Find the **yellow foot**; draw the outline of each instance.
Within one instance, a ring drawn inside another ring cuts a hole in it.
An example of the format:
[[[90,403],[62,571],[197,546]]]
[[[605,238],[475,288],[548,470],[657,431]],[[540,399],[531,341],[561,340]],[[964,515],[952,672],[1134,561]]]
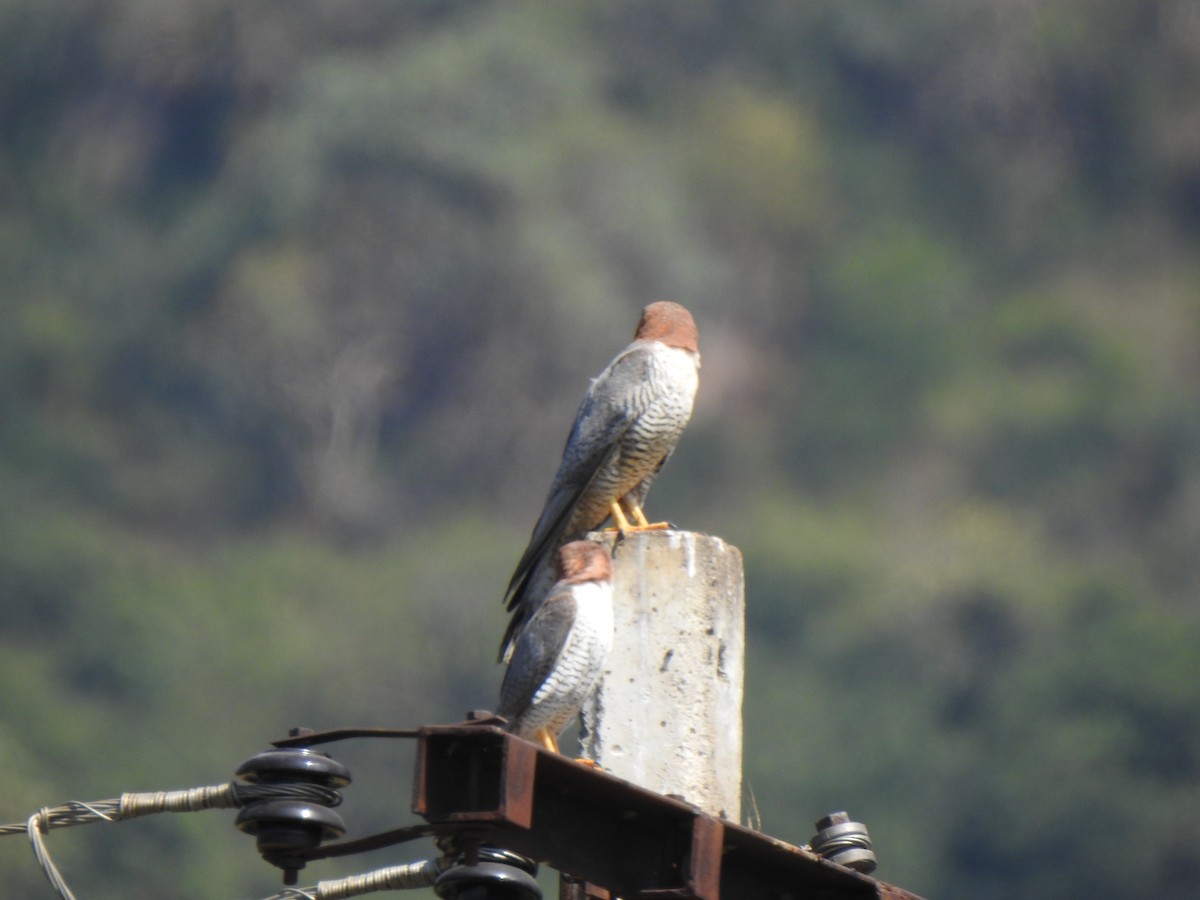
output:
[[[604,771],[598,763],[591,759],[582,757],[577,757],[574,761],[589,768],[599,771]]]
[[[621,534],[655,530],[666,530],[672,527],[669,522],[649,523],[640,506],[633,506],[630,511],[635,523],[631,525],[619,501],[613,501],[610,505],[610,514],[617,527],[604,530],[610,532],[615,531]]]
[[[632,512],[636,525],[631,529],[635,531],[664,530],[672,528],[671,523],[665,521],[656,523],[650,523],[645,516],[641,506],[633,506]]]
[[[615,524],[615,528],[604,529],[609,532],[615,531],[623,534],[633,529],[629,522],[619,501],[613,501],[610,505],[610,514]]]
[[[555,737],[543,728],[536,731],[534,737],[536,743],[540,743],[544,748],[555,753],[560,753]]]

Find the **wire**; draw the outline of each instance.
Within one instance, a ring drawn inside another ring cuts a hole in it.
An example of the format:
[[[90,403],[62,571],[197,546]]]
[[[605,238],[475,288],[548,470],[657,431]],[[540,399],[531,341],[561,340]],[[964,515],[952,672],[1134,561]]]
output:
[[[287,889],[264,900],[340,900],[378,891],[415,889],[431,887],[441,873],[447,869],[453,860],[444,857],[440,859],[431,859],[379,869],[371,872],[339,879],[322,881],[312,887]]]
[[[62,900],[76,900],[49,855],[43,835],[52,829],[103,822],[112,823],[142,816],[168,812],[194,812],[207,809],[240,807],[255,801],[283,799],[317,803],[331,808],[341,803],[341,794],[332,788],[312,783],[246,784],[232,783],[166,792],[124,793],[119,798],[88,802],[72,801],[50,808],[43,808],[30,816],[26,822],[0,825],[0,836],[21,833],[27,834],[37,861],[52,887]],[[353,896],[348,894],[330,896]]]
[[[74,896],[66,884],[50,857],[42,837],[42,828],[49,830],[52,811],[44,808],[37,813],[31,815],[25,826],[33,848],[34,855],[54,890],[62,900],[75,900]]]

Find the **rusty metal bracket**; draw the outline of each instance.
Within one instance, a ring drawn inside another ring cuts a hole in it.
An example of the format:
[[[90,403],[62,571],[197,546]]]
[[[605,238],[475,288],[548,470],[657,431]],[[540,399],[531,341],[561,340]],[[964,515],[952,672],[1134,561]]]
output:
[[[588,884],[599,885],[626,900],[780,900],[876,898],[915,900],[919,898],[819,857],[810,852],[705,813],[691,805],[645,790],[604,772],[547,751],[491,726],[449,726],[420,728],[413,810],[431,823],[454,823],[471,829],[484,841],[535,858]]]
[[[618,897],[629,900],[844,900],[921,900],[917,896],[740,825],[712,816],[689,804],[646,790],[591,766],[545,750],[485,720],[479,723],[400,729],[351,729],[292,735],[275,746],[300,746],[357,737],[416,738],[418,748],[411,806],[428,823],[315,848],[304,854],[307,859],[338,857],[380,848],[427,835],[455,835],[466,848],[487,843],[534,859],[564,873],[574,898]]]

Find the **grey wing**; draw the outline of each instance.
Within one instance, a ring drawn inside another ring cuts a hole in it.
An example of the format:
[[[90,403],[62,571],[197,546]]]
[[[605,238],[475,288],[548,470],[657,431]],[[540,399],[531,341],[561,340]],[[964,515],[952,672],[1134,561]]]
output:
[[[507,609],[512,611],[521,604],[531,575],[538,564],[558,547],[573,510],[598,473],[610,462],[618,451],[621,439],[644,406],[642,386],[650,376],[650,347],[635,343],[613,361],[607,369],[596,378],[580,406],[564,448],[563,458],[529,542],[511,578],[505,594]],[[502,653],[519,627],[515,617],[502,644]]]
[[[501,688],[498,714],[512,720],[528,708],[537,692],[557,666],[566,645],[575,621],[577,605],[570,591],[553,595],[541,606],[517,639]]]

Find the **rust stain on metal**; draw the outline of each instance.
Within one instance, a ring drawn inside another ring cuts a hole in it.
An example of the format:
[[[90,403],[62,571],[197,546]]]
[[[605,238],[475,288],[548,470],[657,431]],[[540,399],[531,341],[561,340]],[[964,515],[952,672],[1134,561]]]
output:
[[[457,824],[469,828],[479,839],[535,859],[569,875],[560,896],[577,900],[617,896],[630,900],[781,900],[821,897],[825,900],[921,900],[912,894],[847,869],[803,849],[707,814],[684,802],[659,795],[519,739],[492,725],[468,725],[419,728],[413,810],[433,824]]]

